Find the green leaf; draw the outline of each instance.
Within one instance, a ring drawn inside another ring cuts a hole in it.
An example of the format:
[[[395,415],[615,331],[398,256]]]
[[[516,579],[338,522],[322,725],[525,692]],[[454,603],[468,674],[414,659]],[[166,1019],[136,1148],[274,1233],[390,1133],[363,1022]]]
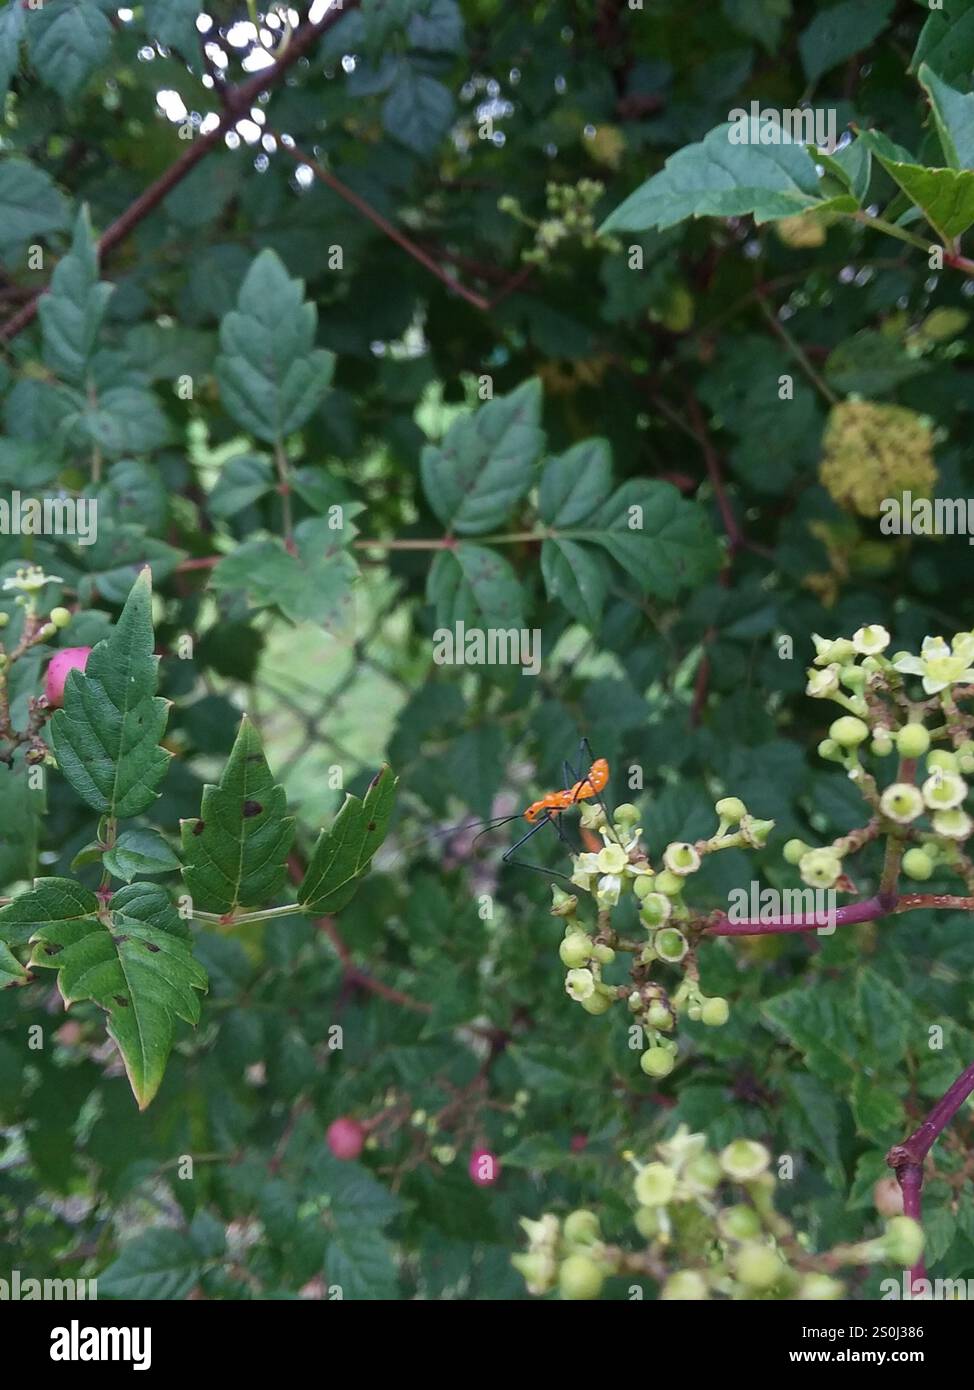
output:
[[[836,347],[825,362],[825,375],[830,385],[842,393],[856,392],[874,398],[894,390],[903,382],[930,369],[930,364],[921,358],[908,354],[895,339],[881,332],[866,329]]]
[[[770,1027],[781,1033],[803,1053],[811,1071],[830,1084],[846,1087],[850,1084],[859,1064],[855,1040],[848,1035],[848,993],[817,984],[814,989],[799,987],[775,996],[762,1006],[761,1012]]]
[[[0,164],[0,246],[5,252],[35,238],[60,230],[66,226],[69,218],[69,205],[48,173],[25,159],[7,157]]]
[[[902,1103],[882,1083],[876,1074],[859,1073],[854,1080],[850,1102],[857,1131],[877,1144],[888,1145],[904,1131],[905,1119]]]
[[[77,217],[71,251],[60,260],[53,274],[49,291],[39,301],[38,312],[43,334],[43,353],[45,362],[62,381],[79,386],[84,384],[105,311],[114,287],[98,280],[98,262],[97,244],[92,234],[87,208],[83,207]]]
[[[141,386],[121,385],[103,390],[81,410],[67,420],[66,425],[78,439],[96,446],[109,458],[118,458],[127,454],[147,453],[168,443],[171,437],[170,426],[155,394]]]
[[[143,0],[143,21],[146,32],[167,47],[180,49],[180,56],[191,65],[198,59],[199,35],[195,22],[203,7],[198,0]]]
[[[29,965],[58,970],[58,986],[66,1007],[79,1000],[91,1000],[108,1013],[108,1031],[120,1050],[132,1090],[141,1110],[147,1107],[159,1088],[171,1048],[176,1017],[194,1025],[200,1016],[197,990],[206,990],[206,973],[193,958],[182,924],[162,888],[143,883],[119,889],[106,904],[70,879],[44,879],[0,911],[0,935],[9,941],[29,934],[33,949]]]
[[[594,438],[576,444],[561,455],[545,461],[539,488],[538,510],[541,520],[551,527],[560,528],[570,527],[590,516],[610,495],[612,480],[611,447],[606,439]]]
[[[922,29],[910,64],[912,71],[917,71],[922,63],[926,63],[946,82],[969,82],[974,63],[974,0],[943,0],[943,8],[930,11]]]
[[[8,987],[12,984],[22,984],[28,980],[27,972],[5,944],[0,943],[0,989]]]
[[[799,37],[798,46],[806,76],[810,84],[816,83],[822,74],[867,47],[885,28],[893,8],[893,0],[845,0],[839,4],[819,12]]]
[[[503,522],[533,483],[533,468],[545,441],[540,425],[542,397],[540,380],[532,377],[506,396],[496,398],[454,421],[440,445],[426,445],[421,456],[422,483],[430,505],[446,527],[461,535],[479,534],[493,529]]]
[[[453,53],[462,49],[464,41],[463,17],[456,0],[420,0],[419,7],[409,20],[407,27],[407,37],[412,47],[428,51]]]
[[[722,9],[727,18],[737,29],[760,42],[768,52],[773,54],[779,42],[784,23],[791,16],[791,0],[722,0]]]
[[[943,153],[948,165],[955,170],[974,168],[974,94],[962,94],[941,80],[926,63],[920,65],[918,79],[928,94]]]
[[[684,147],[668,159],[663,169],[630,195],[604,222],[601,231],[644,231],[654,227],[662,230],[690,217],[753,215],[757,224],[813,209],[853,210],[854,200],[848,195],[824,200],[814,162],[803,146],[786,140],[782,131],[782,143],[760,144],[761,122],[751,118],[739,123],[726,123],[709,132],[702,142]],[[737,139],[746,133],[747,141],[732,143],[732,131]]]
[[[223,465],[218,479],[209,497],[209,509],[214,515],[222,518],[234,515],[266,494],[274,484],[270,461],[257,455],[244,454],[232,457]]]
[[[353,616],[352,587],[359,570],[348,544],[356,533],[348,518],[360,509],[360,504],[345,504],[343,528],[334,530],[326,518],[307,518],[294,531],[294,554],[277,539],[252,540],[239,545],[213,570],[212,583],[217,590],[243,590],[257,607],[276,606],[295,623],[312,622],[335,634],[349,630]]]
[[[112,848],[103,854],[103,863],[113,876],[125,882],[131,882],[138,874],[151,875],[164,873],[180,868],[180,862],[172,848],[159,832],[149,828],[123,831]]]
[[[124,1245],[119,1255],[98,1277],[98,1295],[111,1299],[119,1299],[179,1301],[185,1299],[199,1281],[204,1269],[204,1262],[198,1249],[183,1231],[162,1227],[145,1231]]]
[[[91,603],[96,594],[109,603],[124,604],[131,588],[133,572],[149,566],[157,580],[163,580],[171,574],[185,553],[147,534],[144,526],[114,524],[100,518],[97,539],[93,544],[78,547],[78,556],[87,573],[79,581],[79,596],[87,603]]]
[[[720,558],[715,537],[700,506],[684,499],[672,484],[654,480],[633,479],[621,486],[586,526],[572,528],[568,537],[597,543],[646,591],[671,600],[683,589],[699,583],[716,569]]]
[[[184,859],[183,878],[197,908],[222,914],[263,907],[278,893],[284,881],[287,857],[294,837],[294,820],[288,816],[285,790],[275,783],[263,753],[260,735],[252,722],[244,717],[219,784],[204,787],[199,818],[180,822]]]
[[[404,63],[399,69],[395,80],[383,105],[382,118],[384,128],[390,136],[418,155],[426,155],[435,150],[451,125],[454,113],[454,99],[449,89],[436,79],[414,69],[410,63]]]
[[[862,1058],[865,1063],[885,1068],[897,1065],[905,1056],[913,1020],[913,1009],[908,997],[874,969],[865,966],[858,972],[856,983],[855,1012],[856,1023],[862,1042]]]
[[[291,278],[277,253],[267,248],[254,259],[240,288],[236,308],[225,315],[220,326],[220,352],[214,368],[225,408],[240,425],[265,441],[279,444],[307,421],[322,400],[332,378],[334,355],[314,346],[318,315],[314,303],[304,299],[304,281]]]
[[[883,167],[912,202],[918,207],[932,227],[945,242],[952,241],[974,223],[974,171],[949,168],[930,168],[897,157],[905,153],[877,131],[863,131],[861,137],[868,144]]]
[[[324,1259],[324,1273],[328,1286],[341,1288],[343,1300],[393,1300],[399,1292],[398,1277],[391,1243],[375,1225],[342,1224],[334,1228],[327,1243]]]
[[[608,589],[609,577],[604,559],[598,552],[567,539],[545,540],[541,552],[541,568],[548,597],[558,600],[578,620],[591,630],[598,629]]]
[[[84,672],[72,670],[65,687],[64,708],[56,712],[49,726],[59,767],[76,792],[92,809],[115,818],[138,815],[146,810],[157,797],[156,787],[165,772],[171,755],[159,746],[167,722],[168,702],[156,696],[158,658],[154,656],[151,611],[151,579],[148,569],[141,572],[111,633],[93,648]]]
[[[25,13],[18,0],[11,0],[0,13],[0,106],[2,104],[9,86],[10,79],[18,70],[20,44],[24,35]]]
[[[349,793],[330,828],[322,831],[313,851],[304,879],[298,890],[298,901],[314,913],[329,913],[338,911],[349,902],[386,834],[394,803],[397,780],[386,765],[372,781],[363,801]]]
[[[462,541],[455,548],[438,552],[429,572],[427,582],[427,599],[434,605],[436,626],[440,628],[452,628],[460,621],[468,627],[489,628],[524,628],[523,595],[516,573],[506,558],[495,549]]]
[[[65,96],[73,95],[108,54],[112,35],[111,23],[95,0],[45,0],[43,6],[29,13],[30,56],[32,64],[45,86]]]

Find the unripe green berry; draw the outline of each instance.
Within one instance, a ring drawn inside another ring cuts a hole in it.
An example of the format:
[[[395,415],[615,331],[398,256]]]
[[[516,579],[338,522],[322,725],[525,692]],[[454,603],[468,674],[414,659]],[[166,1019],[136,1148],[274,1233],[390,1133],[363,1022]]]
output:
[[[591,939],[583,933],[575,931],[566,936],[559,945],[559,955],[562,962],[567,968],[572,969],[584,966],[592,955],[593,947]]]
[[[656,1079],[662,1079],[671,1073],[675,1065],[675,1057],[669,1050],[658,1046],[653,1046],[642,1053],[640,1060],[640,1067],[646,1075]]]
[[[595,1299],[599,1297],[604,1281],[603,1270],[592,1260],[585,1255],[574,1254],[569,1256],[562,1262],[558,1277],[559,1290],[563,1299],[574,1301]]]
[[[955,754],[945,749],[938,749],[929,754],[927,760],[928,769],[940,768],[944,771],[956,773],[958,769],[958,760]]]
[[[714,809],[719,818],[735,825],[747,812],[745,804],[739,797],[726,797],[717,801]]]
[[[738,1280],[748,1288],[760,1291],[768,1290],[780,1281],[785,1272],[785,1266],[777,1252],[771,1247],[754,1242],[744,1244],[738,1252],[734,1261],[734,1269]]]
[[[579,1002],[585,1001],[595,993],[595,980],[591,971],[586,968],[569,969],[566,976],[565,985],[566,992],[574,999]]]
[[[610,1009],[613,1001],[611,996],[600,992],[596,992],[581,1001],[581,1007],[587,1012],[596,1016],[602,1015]]]
[[[843,1298],[845,1291],[845,1287],[842,1282],[827,1275],[818,1273],[812,1273],[805,1276],[799,1287],[797,1298],[804,1301],[834,1301]]]
[[[928,855],[922,848],[914,847],[907,850],[902,859],[902,870],[911,879],[922,881],[929,879],[932,875],[934,866]]]
[[[643,924],[650,929],[660,926],[668,920],[672,913],[672,904],[667,896],[661,893],[653,892],[643,897],[640,918]]]
[[[803,840],[794,838],[787,841],[783,848],[783,856],[786,862],[793,865],[797,865],[801,858],[809,851],[810,847]]]
[[[50,611],[49,618],[56,628],[62,629],[68,626],[72,619],[72,615],[70,611],[63,607],[56,607]]]
[[[666,869],[656,875],[655,884],[656,890],[668,896],[674,896],[682,892],[685,885],[683,877]]]
[[[831,888],[842,874],[842,862],[832,848],[810,850],[800,858],[798,867],[803,882],[814,888],[825,889]]]
[[[870,744],[870,750],[875,756],[882,757],[890,756],[894,747],[893,739],[887,730],[880,729],[875,731]]]
[[[669,1009],[660,1001],[656,1000],[649,1007],[646,1014],[646,1021],[652,1027],[660,1031],[670,1031],[674,1026],[674,1019]]]
[[[637,807],[630,803],[623,803],[615,808],[614,817],[615,821],[620,822],[624,824],[635,825],[640,818],[640,813]]]
[[[736,1204],[722,1209],[718,1215],[718,1227],[724,1238],[736,1241],[751,1241],[761,1233],[761,1222],[757,1212],[751,1207],[744,1204]]]
[[[634,1217],[634,1223],[640,1235],[647,1240],[653,1240],[663,1229],[660,1217],[661,1209],[657,1207],[645,1206],[640,1206],[637,1210]]]
[[[608,944],[598,943],[593,948],[593,954],[596,960],[603,965],[611,963],[615,958],[615,952]]]
[[[716,996],[703,1001],[701,1012],[701,1022],[707,1026],[712,1027],[723,1026],[728,1021],[730,1011],[728,1002],[724,997]]]
[[[643,1206],[665,1206],[672,1198],[676,1188],[677,1178],[673,1170],[661,1162],[651,1162],[638,1172],[634,1181],[634,1189],[637,1201]]]
[[[826,760],[830,761],[841,762],[843,758],[842,750],[836,741],[830,738],[827,738],[819,743],[817,749],[819,756]]]
[[[49,622],[40,627],[39,636],[44,640],[49,640],[56,635],[58,629],[53,623]]]
[[[883,814],[898,823],[909,823],[923,813],[925,809],[924,799],[919,789],[910,783],[894,783],[885,789],[880,799],[880,809]]]
[[[907,723],[896,733],[896,744],[898,753],[901,757],[913,759],[923,756],[928,750],[930,746],[930,736],[927,730],[921,723]]]
[[[666,1280],[660,1292],[660,1299],[666,1301],[701,1301],[709,1298],[708,1286],[702,1274],[694,1270],[682,1270],[676,1272]]]
[[[924,1234],[921,1226],[911,1218],[906,1216],[895,1216],[887,1222],[883,1240],[887,1257],[892,1262],[907,1267],[917,1263],[923,1251],[924,1243]]]
[[[687,1009],[687,1015],[690,1020],[695,1022],[700,1021],[702,1013],[702,1005],[695,1001],[690,1003]]]
[[[570,1213],[565,1219],[563,1226],[563,1233],[565,1240],[572,1244],[581,1245],[593,1244],[601,1238],[599,1220],[596,1214],[590,1210],[584,1209],[579,1209]]]
[[[671,927],[663,927],[655,933],[653,940],[653,947],[659,957],[670,963],[677,963],[685,957],[689,948],[687,940],[678,929]]]
[[[758,1177],[767,1170],[771,1159],[770,1153],[761,1143],[746,1139],[738,1139],[727,1145],[721,1153],[720,1160],[725,1173],[734,1180],[743,1182],[750,1181]]]
[[[858,746],[869,737],[869,729],[863,720],[850,715],[846,715],[839,718],[833,722],[829,729],[829,737],[840,746],[850,748]]]
[[[642,901],[650,894],[656,891],[655,884],[655,875],[651,874],[641,874],[633,880],[633,891],[638,900]]]
[[[0,611],[0,629],[5,628],[9,623],[10,619],[10,615],[4,611]]]
[[[718,1186],[723,1176],[721,1166],[715,1154],[705,1151],[688,1161],[683,1172],[684,1180],[698,1191],[711,1192]]]

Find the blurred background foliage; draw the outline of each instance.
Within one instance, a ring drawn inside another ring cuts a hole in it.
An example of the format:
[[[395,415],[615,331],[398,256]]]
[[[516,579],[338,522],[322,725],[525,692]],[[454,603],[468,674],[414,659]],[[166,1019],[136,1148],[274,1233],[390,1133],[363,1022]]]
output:
[[[766,853],[715,855],[697,881],[707,907],[748,881],[797,886],[779,847],[791,835],[822,843],[862,822],[864,809],[841,771],[814,756],[831,714],[803,694],[811,637],[884,622],[898,647],[972,626],[966,540],[881,537],[876,515],[888,485],[971,493],[969,290],[958,270],[930,271],[922,253],[851,222],[705,220],[609,245],[588,232],[673,153],[752,101],[785,108],[804,98],[922,150],[927,109],[908,66],[925,22],[944,77],[964,89],[974,63],[970,0],[932,18],[923,4],[624,1],[374,0],[344,14],[171,192],[104,255],[101,276],[115,286],[81,384],[65,382],[35,321],[8,338],[0,363],[0,484],[26,492],[81,491],[100,500],[98,544],[0,536],[0,578],[30,559],[62,578],[50,601],[81,605],[62,645],[96,640],[142,562],[151,563],[173,765],[150,822],[170,836],[223,766],[241,709],[253,715],[298,819],[301,854],[342,801],[331,770],[358,793],[384,758],[401,777],[397,822],[371,876],[335,925],[303,919],[196,936],[212,984],[199,1030],[183,1029],[158,1099],[140,1115],[91,1005],[67,1015],[49,984],[0,993],[0,1244],[23,1274],[98,1274],[102,1296],[255,1298],[296,1296],[509,1298],[524,1292],[509,1264],[521,1215],[600,1203],[607,1237],[633,1240],[623,1148],[642,1154],[682,1122],[719,1145],[743,1133],[797,1158],[782,1199],[816,1246],[878,1229],[871,1192],[885,1155],[973,1055],[969,927],[960,916],[921,914],[816,938],[715,941],[703,952],[702,985],[733,1003],[726,1029],[686,1025],[682,1064],[659,1085],[640,1074],[621,1017],[581,1018],[565,995],[545,877],[499,865],[506,837],[431,833],[524,805],[560,779],[583,734],[612,767],[611,799],[640,803],[649,848],[711,832],[713,798],[728,791],[778,825]],[[283,12],[261,17],[263,52],[246,5],[49,0],[38,15],[0,7],[0,77],[10,77],[0,136],[0,305],[14,321],[68,250],[81,204],[101,234],[220,118],[220,86],[270,66],[288,25]],[[330,387],[299,426],[272,440],[239,418],[218,367],[221,328],[257,255],[270,248],[317,309],[314,348],[335,355]],[[511,505],[468,541],[487,549],[487,577],[460,584],[450,550],[392,545],[450,534],[427,452],[478,408],[485,376],[500,401],[532,378],[539,436],[506,459]],[[653,521],[648,551],[628,565],[593,545],[558,573],[545,572],[538,539],[486,540],[537,533],[544,462],[590,440],[605,440],[614,485],[635,487]],[[7,894],[38,872],[63,873],[92,832],[90,815],[53,771],[43,799],[28,793],[19,765],[0,767],[0,879]],[[288,528],[274,469],[284,466],[296,534],[340,503],[355,520],[338,626],[306,612],[335,578],[308,565],[288,575],[251,549]],[[944,1138],[925,1196],[933,1273],[974,1275],[974,1203],[964,1182],[966,1121]],[[541,674],[434,664],[435,627],[511,614],[543,634]],[[330,1157],[324,1130],[341,1113],[370,1121],[372,1139],[358,1164]],[[426,255],[437,275],[309,168],[311,159]],[[852,395],[879,408],[868,448],[853,416],[829,414]],[[495,1185],[472,1183],[467,1158],[482,1146],[501,1156]],[[597,182],[591,219],[565,220],[563,194]],[[882,207],[896,191],[880,170],[869,196]],[[39,684],[39,662],[21,664],[22,698]],[[553,839],[538,852],[563,871],[568,857]],[[591,605],[569,581],[590,566]],[[928,1050],[929,1025],[945,1028],[943,1051]],[[192,1181],[178,1175],[182,1154],[197,1156]]]

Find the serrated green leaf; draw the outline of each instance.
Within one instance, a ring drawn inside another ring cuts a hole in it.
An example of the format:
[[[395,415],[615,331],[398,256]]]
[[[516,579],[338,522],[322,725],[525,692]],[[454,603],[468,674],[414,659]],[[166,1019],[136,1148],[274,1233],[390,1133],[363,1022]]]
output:
[[[929,370],[931,364],[922,358],[908,354],[896,340],[881,332],[866,329],[836,347],[826,361],[824,371],[829,384],[842,393],[857,392],[871,399],[894,390],[903,382]]]
[[[946,162],[954,170],[974,168],[974,94],[962,94],[942,80],[925,63],[920,65],[918,79],[927,93]]]
[[[895,1066],[906,1054],[913,1016],[912,1006],[907,996],[883,976],[867,966],[857,973],[855,998],[856,1024],[862,1044],[863,1061],[878,1066]]]
[[[304,299],[304,281],[291,278],[277,254],[268,248],[256,256],[240,288],[236,308],[225,315],[220,326],[220,352],[214,368],[225,408],[241,425],[265,441],[278,444],[307,421],[330,385],[334,362],[333,354],[314,346],[318,315],[314,303]]]
[[[823,73],[852,56],[873,42],[886,26],[893,8],[893,0],[842,0],[844,2],[818,12],[799,38],[798,47],[807,79],[813,85]]]
[[[113,876],[125,882],[131,882],[138,874],[151,875],[164,873],[180,868],[180,862],[172,848],[159,832],[149,828],[123,831],[112,848],[103,854],[103,864]]]
[[[627,198],[604,222],[601,231],[644,231],[651,228],[664,229],[690,217],[752,215],[758,224],[813,209],[853,210],[855,202],[849,194],[832,200],[824,199],[814,161],[803,146],[782,138],[782,143],[760,144],[761,122],[751,118],[738,124],[726,123],[709,132],[702,142],[687,146],[670,157],[663,168]],[[731,133],[748,136],[739,143],[732,143]]]
[[[194,1242],[182,1231],[162,1227],[145,1231],[124,1245],[119,1255],[98,1277],[99,1296],[111,1299],[160,1300],[171,1301],[185,1299],[199,1280],[204,1270],[204,1261]]]
[[[244,716],[219,785],[204,787],[199,818],[180,822],[184,857],[183,878],[197,908],[223,914],[246,908],[255,909],[265,906],[278,893],[284,881],[287,857],[294,837],[294,819],[288,816],[285,790],[275,783],[263,753],[261,738],[253,723]]]
[[[444,137],[453,119],[454,111],[454,98],[449,89],[433,77],[418,71],[408,62],[399,67],[394,83],[384,103],[382,113],[383,126],[390,136],[417,154],[422,155],[431,153]]]
[[[548,526],[562,528],[573,526],[591,515],[609,496],[612,483],[612,468],[611,447],[606,439],[595,438],[581,441],[561,455],[548,459],[544,464],[539,487],[538,509],[541,520]]]
[[[508,395],[489,401],[470,414],[455,419],[440,445],[426,445],[421,458],[423,487],[430,504],[443,524],[459,535],[473,535],[492,530],[505,520],[533,483],[533,468],[545,440],[540,424],[542,398],[540,380],[532,377]]]
[[[194,959],[177,914],[161,887],[143,883],[120,889],[107,903],[69,879],[44,879],[0,911],[0,936],[9,941],[30,938],[33,949],[29,965],[58,970],[58,986],[66,1007],[79,1000],[91,1000],[108,1013],[108,1032],[119,1048],[139,1109],[147,1107],[160,1085],[171,1048],[175,1018],[195,1025],[200,1015],[197,991],[207,988],[206,973]]]
[[[66,96],[72,96],[84,83],[92,72],[108,55],[112,34],[111,23],[95,0],[45,0],[44,5],[28,13],[31,63],[45,86]]]
[[[698,584],[715,570],[720,559],[715,537],[700,506],[683,498],[672,484],[651,480],[634,479],[622,485],[587,524],[569,529],[566,537],[599,545],[646,591],[672,600],[685,587]]]
[[[333,633],[349,631],[353,616],[353,586],[359,568],[348,546],[356,531],[349,518],[361,509],[360,504],[345,504],[343,528],[335,530],[326,518],[307,518],[295,528],[293,553],[279,539],[250,540],[238,546],[213,570],[212,583],[217,590],[243,590],[258,607],[276,606],[295,623],[312,622]]]
[[[391,1243],[376,1226],[368,1225],[343,1225],[333,1229],[327,1244],[324,1260],[324,1273],[328,1286],[341,1288],[343,1300],[387,1300],[396,1298],[398,1291],[398,1277]]]
[[[27,979],[27,972],[5,944],[0,943],[0,989],[6,988],[15,983],[24,983]]]
[[[196,26],[196,21],[203,8],[199,0],[143,0],[143,21],[146,32],[165,46],[179,49],[181,58],[192,65],[198,57],[199,33]]]
[[[910,66],[912,71],[918,71],[920,63],[926,63],[945,81],[969,81],[974,63],[974,0],[942,0],[942,8],[930,10],[920,33]]]
[[[463,47],[464,37],[463,17],[456,0],[420,0],[419,6],[409,19],[407,27],[407,36],[411,46],[430,52],[457,52]]]
[[[468,627],[510,629],[524,627],[522,590],[515,571],[505,557],[492,548],[462,541],[455,548],[438,552],[430,569],[427,581],[427,599],[434,605],[436,626],[440,628],[453,628],[460,621]]]
[[[876,131],[862,131],[861,138],[866,142],[883,167],[944,241],[951,242],[974,223],[974,171],[949,168],[929,168],[899,157],[906,153]]]
[[[209,497],[209,509],[215,516],[226,517],[234,515],[266,494],[274,484],[270,461],[252,453],[232,457],[223,465],[218,479]]]
[[[97,245],[92,233],[87,208],[83,207],[77,217],[71,250],[59,262],[53,274],[49,291],[39,300],[38,313],[42,329],[44,361],[61,380],[74,385],[84,385],[107,304],[114,290],[113,286],[98,280],[98,260]]]
[[[385,838],[394,803],[397,780],[385,765],[373,780],[363,800],[349,794],[330,828],[322,831],[311,856],[305,876],[298,890],[298,901],[315,913],[329,913],[339,911],[354,895],[360,878],[365,874],[374,855]]]
[[[593,548],[583,546],[574,541],[561,538],[544,541],[541,552],[541,568],[547,594],[551,598],[561,602],[569,613],[591,630],[598,629],[608,589],[609,577],[604,557]]]
[[[156,787],[167,769],[170,754],[159,746],[167,722],[168,702],[156,696],[158,658],[153,655],[150,574],[145,569],[135,582],[114,630],[93,648],[84,672],[72,670],[65,685],[64,708],[56,712],[49,728],[61,772],[84,801],[95,810],[115,818],[138,815],[148,809],[157,796]]]
[[[38,237],[60,230],[68,223],[69,205],[47,172],[25,159],[7,157],[0,164],[0,248],[7,250]]]
[[[96,446],[109,458],[118,458],[125,455],[151,452],[169,442],[172,434],[171,427],[156,395],[151,390],[135,385],[120,385],[101,391],[65,422],[65,428],[80,442]]]

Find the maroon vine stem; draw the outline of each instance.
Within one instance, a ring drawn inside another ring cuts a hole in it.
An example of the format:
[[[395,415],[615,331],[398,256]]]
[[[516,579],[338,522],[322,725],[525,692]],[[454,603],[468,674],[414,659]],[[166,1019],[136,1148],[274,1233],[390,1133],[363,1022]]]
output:
[[[902,1144],[894,1145],[887,1154],[887,1163],[894,1171],[902,1194],[904,1214],[922,1225],[922,1192],[925,1159],[936,1140],[974,1090],[974,1066],[972,1062],[952,1084],[919,1127]],[[851,925],[924,908],[942,908],[974,912],[974,898],[953,895],[913,893],[901,895],[881,891],[873,896],[836,910],[828,925]],[[722,913],[704,929],[704,935],[717,936],[780,934],[822,930],[822,922],[804,916],[772,918],[766,921],[731,921]],[[923,1257],[909,1271],[911,1293],[916,1291],[918,1282],[927,1278]]]

